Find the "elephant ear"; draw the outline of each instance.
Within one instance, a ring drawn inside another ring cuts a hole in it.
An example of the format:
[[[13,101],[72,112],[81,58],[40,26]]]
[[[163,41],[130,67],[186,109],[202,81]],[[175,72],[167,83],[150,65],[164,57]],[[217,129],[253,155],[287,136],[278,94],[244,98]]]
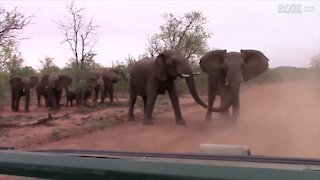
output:
[[[247,81],[261,74],[267,70],[269,65],[268,63],[269,59],[261,52],[256,50],[241,50],[241,52],[244,56],[244,61],[245,63],[242,71],[243,73],[244,82],[245,81]]]
[[[213,50],[215,51],[211,51],[202,56],[199,63],[200,67],[204,72],[208,74],[217,73],[223,73],[223,71],[224,55],[226,54],[227,50]]]
[[[35,76],[31,76],[30,79],[30,88],[33,89],[39,82],[39,78]]]
[[[22,81],[23,80],[19,77],[15,77],[11,78],[9,82],[11,86],[17,86],[18,83],[19,85]]]
[[[159,80],[164,81],[167,79],[167,73],[165,67],[165,54],[163,53],[161,53],[156,57],[155,62],[155,67],[156,65],[155,72],[156,76]]]

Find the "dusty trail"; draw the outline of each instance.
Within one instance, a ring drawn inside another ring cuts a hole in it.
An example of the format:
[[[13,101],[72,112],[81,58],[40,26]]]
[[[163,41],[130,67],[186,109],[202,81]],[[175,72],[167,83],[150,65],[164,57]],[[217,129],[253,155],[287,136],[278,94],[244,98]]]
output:
[[[142,151],[163,152],[192,152],[197,151],[199,144],[204,143],[238,144],[249,145],[253,154],[260,155],[302,157],[320,158],[320,87],[315,85],[309,85],[297,83],[281,83],[277,84],[270,84],[249,88],[241,94],[241,115],[237,122],[222,121],[216,113],[211,121],[204,121],[205,109],[197,105],[185,106],[181,107],[182,113],[187,122],[187,126],[177,126],[174,122],[174,116],[172,111],[168,111],[161,113],[154,117],[155,125],[151,126],[145,126],[141,125],[142,113],[137,114],[135,122],[128,122],[88,134],[75,137],[49,144],[39,146],[39,148],[78,148],[108,150]]]

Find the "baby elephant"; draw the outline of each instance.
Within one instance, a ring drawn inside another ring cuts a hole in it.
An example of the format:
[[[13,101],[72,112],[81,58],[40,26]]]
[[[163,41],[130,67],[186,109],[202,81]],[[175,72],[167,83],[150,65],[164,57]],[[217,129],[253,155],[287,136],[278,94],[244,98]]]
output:
[[[83,105],[86,101],[91,95],[92,93],[90,89],[83,89],[85,90],[79,89],[76,94],[77,94],[77,99],[79,103],[79,104]]]
[[[66,99],[67,101],[66,106],[68,107],[70,103],[71,108],[72,106],[73,108],[73,101],[75,100],[77,104],[78,105],[79,105],[79,101],[77,91],[68,89],[67,87],[66,89]]]

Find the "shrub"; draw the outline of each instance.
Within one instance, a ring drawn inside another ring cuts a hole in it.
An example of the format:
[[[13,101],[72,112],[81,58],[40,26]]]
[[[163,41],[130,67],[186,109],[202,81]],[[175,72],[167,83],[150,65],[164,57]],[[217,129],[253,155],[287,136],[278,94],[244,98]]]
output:
[[[4,72],[0,72],[0,105],[2,105],[4,103],[5,97],[6,92],[8,92],[8,86],[9,74]]]

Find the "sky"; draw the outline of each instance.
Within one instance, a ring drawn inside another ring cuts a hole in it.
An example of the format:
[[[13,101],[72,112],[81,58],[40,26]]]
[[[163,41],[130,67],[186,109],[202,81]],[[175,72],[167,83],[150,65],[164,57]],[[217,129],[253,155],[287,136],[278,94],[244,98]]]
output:
[[[262,51],[269,59],[270,67],[286,66],[309,67],[310,63],[310,58],[320,53],[320,1],[253,1],[245,0],[233,1],[229,0],[225,1],[220,0],[192,1],[175,0],[171,1],[141,0],[124,1],[106,0],[93,1],[87,0],[76,0],[76,6],[86,8],[86,17],[94,17],[95,23],[99,26],[98,33],[98,40],[93,50],[97,53],[96,61],[105,66],[110,66],[113,60],[121,61],[129,55],[136,57],[145,52],[147,39],[155,33],[159,32],[159,27],[164,21],[160,15],[167,13],[171,13],[177,16],[181,16],[185,13],[192,11],[201,11],[208,20],[206,27],[214,34],[208,41],[209,47],[225,49],[229,51],[240,51],[240,49],[254,49]],[[17,7],[19,12],[28,15],[34,15],[32,23],[26,27],[20,36],[29,38],[20,42],[20,49],[26,65],[39,68],[39,60],[47,56],[53,57],[56,64],[62,68],[72,54],[67,44],[61,44],[64,37],[54,22],[63,20],[67,14],[66,8],[70,1],[60,0],[51,1],[47,0],[39,1],[26,0],[22,1],[12,0],[1,0],[0,7],[7,9]]]

